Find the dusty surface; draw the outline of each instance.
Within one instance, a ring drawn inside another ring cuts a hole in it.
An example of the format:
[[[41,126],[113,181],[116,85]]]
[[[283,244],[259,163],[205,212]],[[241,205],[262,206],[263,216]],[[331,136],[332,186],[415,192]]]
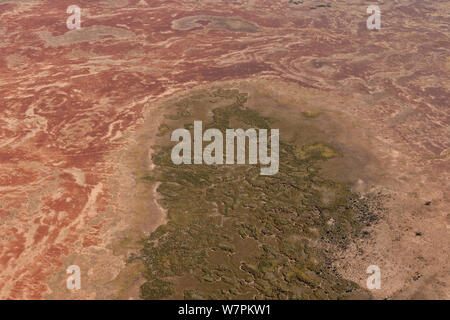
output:
[[[154,201],[152,191],[137,186],[133,168],[135,161],[147,161],[153,135],[149,129],[146,141],[142,131],[143,124],[156,131],[161,115],[158,111],[158,100],[183,90],[218,81],[250,79],[275,96],[299,104],[299,112],[323,108],[342,113],[363,129],[364,136],[346,136],[358,143],[369,143],[385,177],[363,178],[353,187],[362,193],[377,187],[393,196],[382,220],[373,230],[370,237],[341,254],[336,266],[342,275],[365,286],[367,265],[377,264],[382,270],[382,289],[372,292],[375,298],[449,298],[449,217],[450,119],[449,104],[449,5],[447,1],[401,1],[377,2],[382,11],[382,28],[378,31],[366,30],[366,1],[330,1],[331,7],[312,8],[321,2],[309,1],[296,5],[287,1],[84,1],[76,1],[82,9],[82,30],[68,31],[66,25],[68,1],[4,1],[0,2],[0,103],[0,299],[77,298],[139,298],[139,265],[124,265],[127,255],[137,248],[136,240],[152,231],[164,218]],[[72,264],[80,265],[82,273],[82,291],[71,293],[65,287],[65,269]],[[132,157],[138,139],[144,139],[148,149]],[[359,181],[356,176],[349,176],[348,182]],[[333,98],[324,106],[324,95]]]

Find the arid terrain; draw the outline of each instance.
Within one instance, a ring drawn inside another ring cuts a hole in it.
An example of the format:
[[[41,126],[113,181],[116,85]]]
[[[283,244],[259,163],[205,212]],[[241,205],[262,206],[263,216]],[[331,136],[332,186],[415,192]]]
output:
[[[364,292],[354,298],[395,299],[450,299],[449,238],[450,173],[450,2],[443,0],[362,1],[216,0],[0,0],[0,299],[140,299],[149,265],[134,257],[145,251],[147,240],[157,228],[168,223],[171,207],[160,188],[164,179],[145,181],[147,176],[164,168],[164,164],[154,162],[156,147],[162,140],[161,128],[177,113],[173,106],[200,93],[234,89],[248,97],[245,107],[267,117],[279,117],[281,137],[284,129],[302,147],[325,141],[338,155],[320,163],[321,174],[334,183],[345,185],[361,200],[379,194],[376,222],[365,225],[363,236],[352,237],[345,246],[326,247],[328,267],[339,281],[356,284]],[[70,291],[66,286],[66,268],[77,264],[81,270],[81,290]],[[373,3],[381,8],[381,29],[368,31],[366,8]],[[381,269],[381,289],[366,290],[367,268],[372,264]],[[67,30],[67,7],[75,4],[81,8],[81,29]],[[303,295],[280,297],[331,298],[314,290]],[[295,136],[296,125],[302,130],[300,136]]]

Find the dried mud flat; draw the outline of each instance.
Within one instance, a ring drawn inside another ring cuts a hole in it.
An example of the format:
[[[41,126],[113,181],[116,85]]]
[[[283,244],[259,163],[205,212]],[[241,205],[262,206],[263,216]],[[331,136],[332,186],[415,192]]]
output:
[[[449,299],[449,274],[448,265],[450,136],[449,127],[449,4],[445,1],[409,1],[382,3],[382,30],[371,32],[365,28],[367,3],[360,1],[330,1],[331,6],[312,9],[317,3],[309,0],[298,6],[282,1],[130,1],[78,1],[83,10],[82,30],[68,31],[65,25],[67,1],[0,1],[0,30],[1,34],[0,81],[0,299],[58,298],[63,299],[140,298],[143,266],[137,262],[127,264],[127,258],[141,249],[140,241],[166,221],[154,186],[140,183],[138,172],[143,168],[152,169],[150,151],[163,118],[165,102],[196,90],[218,87],[235,88],[262,99],[250,107],[263,111],[268,100],[292,108],[292,114],[321,112],[320,116],[312,120],[328,134],[349,160],[324,166],[322,170],[337,180],[348,183],[354,191],[364,194],[378,190],[388,196],[378,223],[370,227],[367,237],[354,241],[345,251],[335,253],[335,269],[342,277],[365,287],[367,265],[379,265],[382,273],[382,288],[371,292],[374,298],[432,298]],[[65,269],[72,264],[80,265],[82,273],[82,289],[76,292],[67,291]]]

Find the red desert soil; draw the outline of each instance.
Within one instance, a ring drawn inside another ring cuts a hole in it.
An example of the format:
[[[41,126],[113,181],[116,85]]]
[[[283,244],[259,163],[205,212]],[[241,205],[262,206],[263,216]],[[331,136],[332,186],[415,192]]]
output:
[[[322,2],[306,0],[299,4],[276,0],[219,1],[215,0],[133,0],[75,1],[82,9],[82,29],[70,31],[66,28],[67,9],[74,1],[0,0],[0,283],[0,299],[85,298],[139,298],[139,271],[125,265],[126,255],[137,247],[134,239],[151,231],[164,220],[150,192],[137,186],[130,164],[132,148],[144,123],[156,127],[160,114],[155,106],[159,100],[190,88],[221,81],[252,80],[282,99],[296,96],[296,92],[314,92],[320,97],[328,94],[342,98],[339,111],[363,125],[374,143],[378,159],[389,175],[379,187],[391,194],[392,199],[380,223],[371,230],[372,236],[339,255],[336,267],[343,276],[365,286],[366,267],[374,263],[382,269],[382,288],[373,292],[374,298],[449,298],[449,225],[450,112],[449,1],[413,0],[368,2],[360,0],[328,1],[332,7],[314,7]],[[73,293],[66,289],[66,268],[72,264],[80,265],[82,274],[82,290]],[[382,28],[377,31],[369,31],[366,26],[368,4],[378,4],[382,11]],[[362,179],[359,187],[363,193],[368,187]],[[146,146],[151,147],[150,132]]]

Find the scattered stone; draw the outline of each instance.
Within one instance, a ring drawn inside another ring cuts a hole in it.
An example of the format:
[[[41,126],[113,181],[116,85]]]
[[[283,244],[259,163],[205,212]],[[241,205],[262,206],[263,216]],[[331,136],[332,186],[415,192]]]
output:
[[[414,282],[415,281],[419,280],[422,276],[423,275],[418,272],[416,272],[413,277]]]

